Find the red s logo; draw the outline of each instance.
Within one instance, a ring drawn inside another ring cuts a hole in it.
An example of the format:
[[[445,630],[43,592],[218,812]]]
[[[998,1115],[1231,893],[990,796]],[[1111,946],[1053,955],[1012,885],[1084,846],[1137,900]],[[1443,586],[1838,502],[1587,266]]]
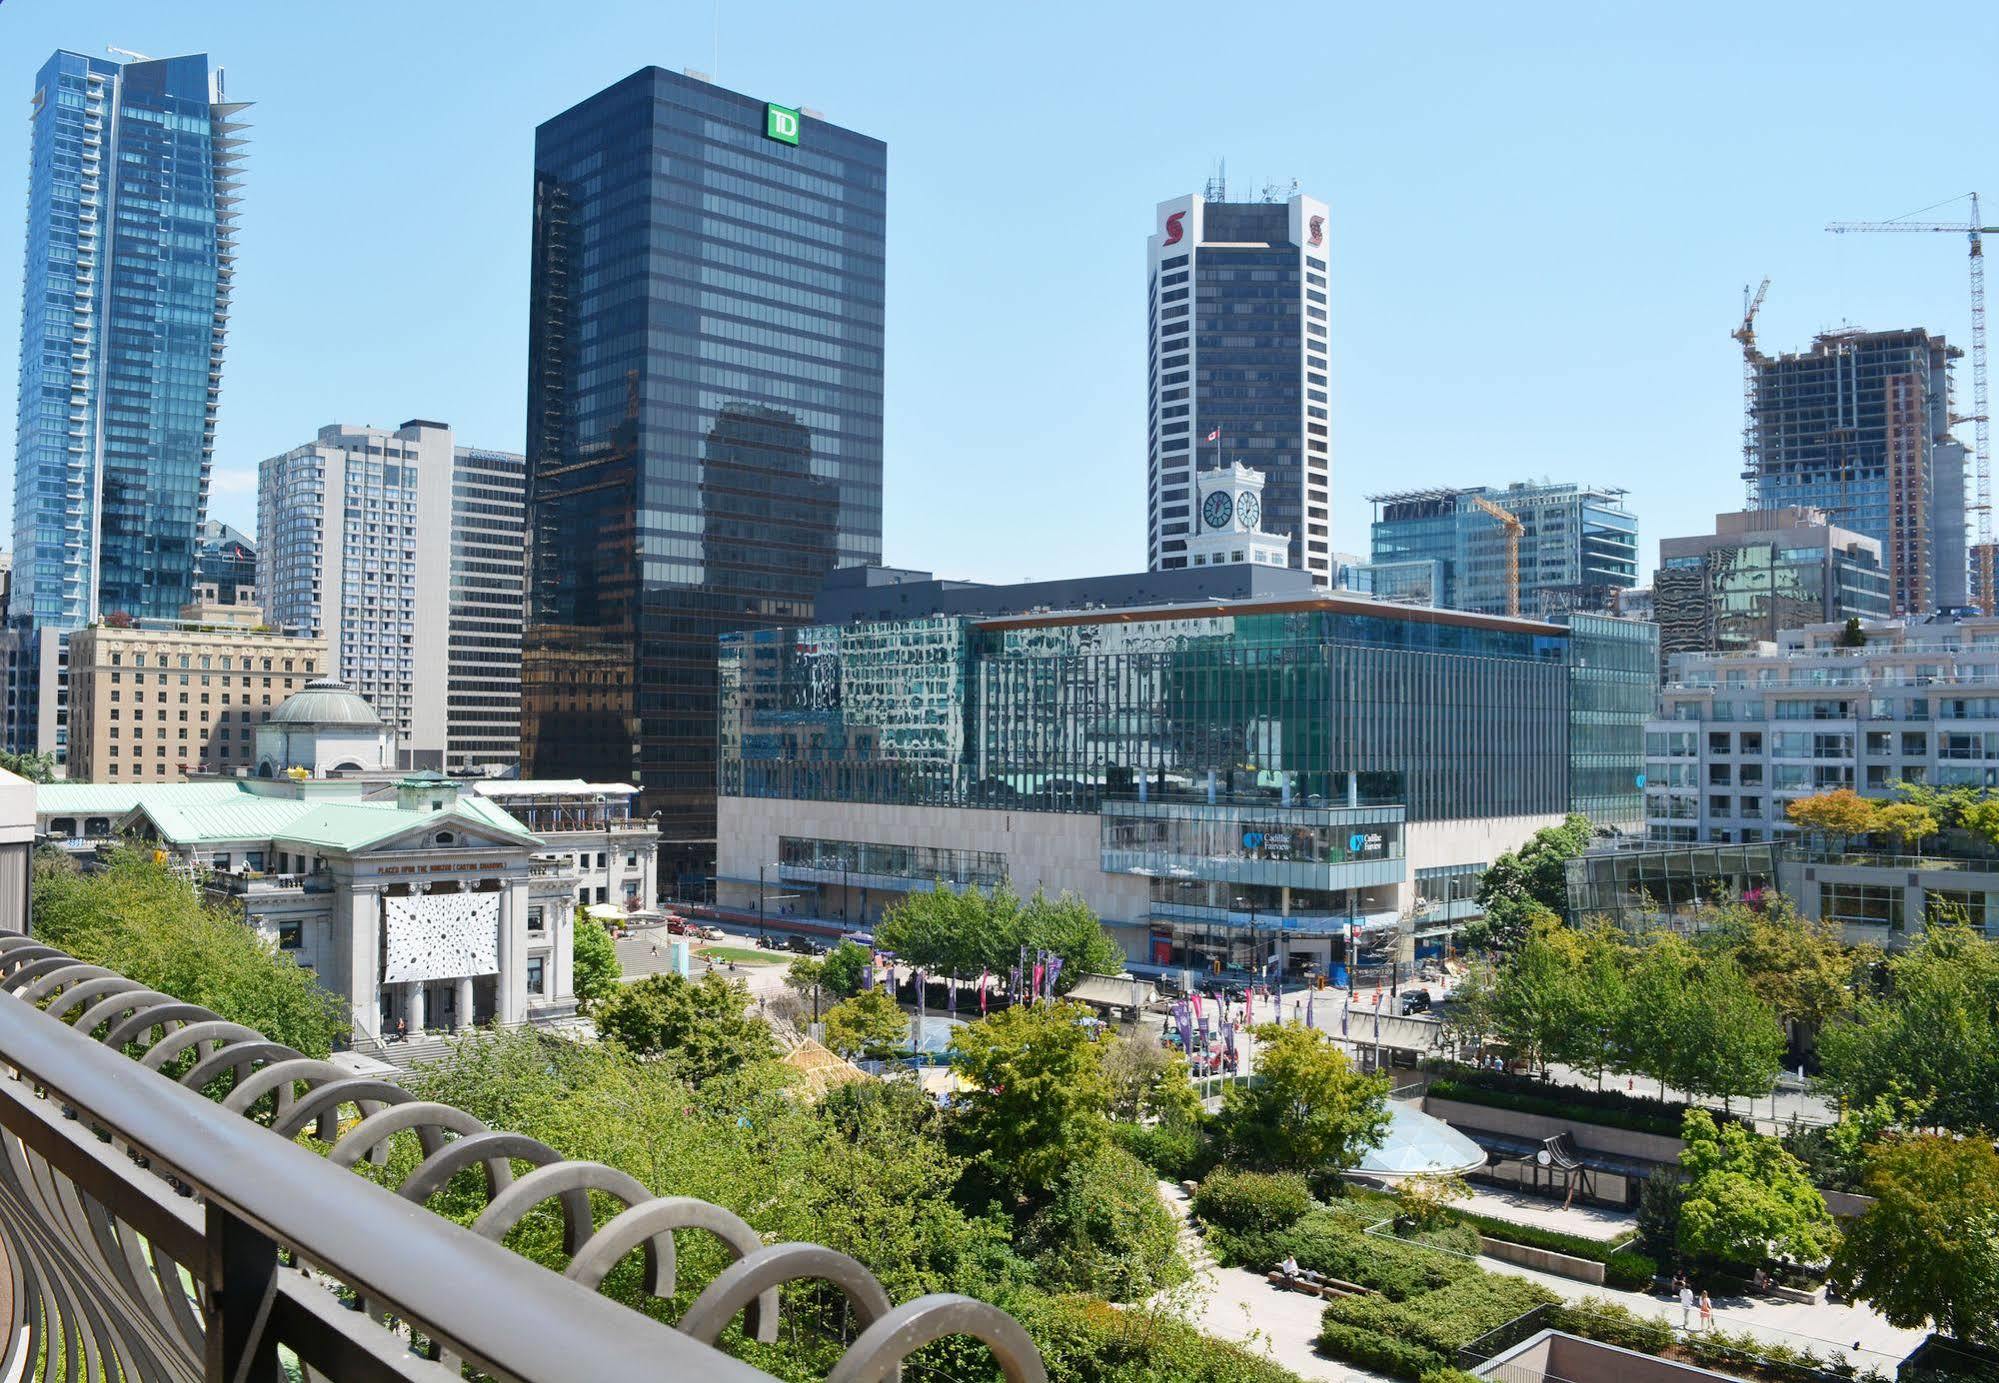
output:
[[[1320,246],[1323,242],[1323,228],[1325,217],[1320,215],[1315,215],[1309,218],[1309,244],[1313,246]]]
[[[1164,245],[1172,245],[1180,242],[1183,236],[1182,223],[1186,212],[1175,212],[1166,217]]]

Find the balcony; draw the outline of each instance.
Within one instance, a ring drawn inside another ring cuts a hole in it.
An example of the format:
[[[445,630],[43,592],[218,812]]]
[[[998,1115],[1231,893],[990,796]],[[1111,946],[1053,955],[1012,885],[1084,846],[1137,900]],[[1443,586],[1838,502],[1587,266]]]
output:
[[[810,1244],[768,1244],[727,1209],[683,1197],[653,1197],[628,1175],[597,1163],[568,1162],[540,1142],[487,1128],[469,1115],[269,1042],[258,1033],[14,934],[0,946],[0,1124],[10,1137],[0,1165],[0,1240],[13,1359],[87,1362],[90,1376],[223,1380],[448,1380],[472,1370],[525,1383],[588,1378],[753,1381],[769,1378],[714,1347],[739,1314],[759,1340],[778,1338],[781,1285],[820,1283],[845,1297],[860,1331],[834,1369],[841,1378],[892,1378],[908,1354],[934,1340],[965,1335],[986,1343],[1009,1381],[1046,1383],[1034,1343],[1009,1315],[967,1297],[936,1293],[896,1305],[854,1259]],[[733,1260],[669,1327],[597,1294],[606,1274],[643,1250],[652,1293],[674,1296],[676,1232],[713,1234]],[[560,1207],[574,1251],[562,1275],[509,1252],[497,1241],[541,1207]],[[469,1230],[423,1206],[460,1171],[478,1166],[486,1207]],[[381,1166],[394,1133],[414,1132],[424,1156],[393,1191],[349,1170],[364,1158]],[[598,1226],[588,1210],[591,1192],[622,1202],[623,1212]],[[233,1071],[232,1092],[218,1105],[200,1092]],[[308,1128],[332,1147],[324,1158],[293,1140]],[[177,1081],[160,1070],[194,1059]]]

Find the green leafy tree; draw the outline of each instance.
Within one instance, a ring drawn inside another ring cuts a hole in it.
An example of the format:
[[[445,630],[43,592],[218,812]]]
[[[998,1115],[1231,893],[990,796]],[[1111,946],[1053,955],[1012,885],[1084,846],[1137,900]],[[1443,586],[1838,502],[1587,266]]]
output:
[[[600,1034],[636,1055],[651,1058],[680,1077],[696,1084],[776,1057],[776,1043],[767,1024],[749,1014],[747,987],[712,971],[693,982],[671,973],[649,975],[616,991],[596,1006],[593,1016]]]
[[[1517,1058],[1544,1071],[1569,1031],[1574,1009],[1576,978],[1554,937],[1561,929],[1558,923],[1538,922],[1498,974],[1493,1003],[1495,1032]]]
[[[0,768],[38,784],[55,782],[55,760],[53,754],[41,753],[28,753],[0,750]]]
[[[59,852],[45,851],[36,858],[33,875],[33,926],[36,939],[184,1001],[198,1004],[311,1056],[324,1057],[349,1031],[345,1002],[319,987],[312,976],[246,924],[235,906],[207,902],[200,891],[147,851],[121,846],[99,868],[83,872]]]
[[[1869,1149],[1863,1189],[1875,1202],[1851,1227],[1833,1260],[1832,1277],[1845,1291],[1871,1302],[1891,1324],[1908,1330],[1930,1326],[1962,1342],[1999,1347],[1999,1156],[1986,1138],[1919,1135],[1891,1137]]]
[[[1788,900],[1779,896],[1757,909],[1738,903],[1720,906],[1702,937],[1703,949],[1725,951],[1740,965],[1752,989],[1781,1018],[1817,1030],[1852,1006],[1858,974],[1878,955],[1872,948],[1845,946],[1838,922],[1803,918]]]
[[[587,1011],[593,1004],[615,992],[621,983],[622,968],[617,956],[615,942],[606,929],[578,906],[573,931],[574,991],[581,1007]]]
[[[824,993],[837,998],[848,998],[862,991],[864,978],[870,966],[870,951],[857,943],[842,941],[816,962],[820,968],[820,980]]]
[[[1489,960],[1474,958],[1467,962],[1465,973],[1451,989],[1451,1002],[1444,1011],[1441,1035],[1449,1050],[1461,1060],[1479,1057],[1497,1030],[1497,971]]]
[[[1677,1047],[1681,1067],[1673,1084],[1691,1093],[1729,1097],[1768,1094],[1780,1069],[1786,1039],[1773,1011],[1755,992],[1739,965],[1727,957],[1706,957],[1700,962],[1671,1016],[1682,1033]]]
[[[1924,839],[1937,833],[1939,824],[1935,815],[1925,808],[1911,803],[1900,802],[1881,805],[1875,808],[1872,828],[1875,832],[1893,837],[1900,845],[1904,854],[1915,854]]]
[[[1358,1074],[1330,1038],[1315,1029],[1269,1025],[1256,1028],[1258,1081],[1228,1087],[1216,1127],[1219,1140],[1232,1156],[1249,1166],[1298,1172],[1321,1178],[1348,1170],[1381,1139],[1387,1127],[1387,1076]]]
[[[1477,896],[1485,916],[1463,930],[1466,945],[1495,952],[1511,951],[1524,943],[1534,923],[1549,917],[1559,920],[1568,910],[1566,863],[1586,851],[1593,830],[1586,817],[1572,813],[1560,826],[1543,828],[1517,851],[1501,853],[1482,877]]]
[[[1884,1096],[1911,1100],[1918,1111],[1916,1122],[1966,1133],[1999,1131],[1999,946],[1961,925],[1930,925],[1904,953],[1887,960],[1885,990],[1863,995],[1847,1018],[1827,1026],[1819,1041],[1825,1089],[1850,1106],[1865,1106]]]
[[[884,989],[865,990],[826,1011],[824,1020],[827,1045],[841,1054],[880,1059],[907,1048],[910,1023],[890,992]]]
[[[1102,1044],[1101,1063],[1110,1090],[1109,1109],[1113,1118],[1124,1121],[1154,1118],[1164,1123],[1195,1123],[1200,1117],[1200,1100],[1183,1055],[1143,1035],[1134,1037],[1115,1037]]]
[[[1022,1248],[1035,1262],[1043,1284],[1056,1290],[1089,1291],[1118,1302],[1134,1302],[1188,1275],[1178,1251],[1178,1224],[1159,1196],[1156,1175],[1129,1153],[1113,1146],[1088,1159],[1072,1164],[1057,1182],[1049,1198],[1022,1226]]]
[[[973,890],[957,893],[940,884],[930,892],[911,894],[889,911],[875,933],[880,944],[906,962],[938,975],[976,976],[982,969],[1005,975],[1023,952],[1051,951],[1064,958],[1057,989],[1065,992],[1086,974],[1115,974],[1123,971],[1124,953],[1085,902],[1067,893],[1052,900],[1039,892],[1024,900],[1004,885],[986,895]]]
[[[1628,978],[1626,1003],[1614,1026],[1618,1069],[1644,1074],[1659,1081],[1662,1095],[1667,1084],[1677,1082],[1685,1071],[1687,1036],[1679,1019],[1682,1000],[1699,957],[1690,943],[1677,933],[1660,931],[1651,934],[1637,950]]]
[[[1031,1201],[1045,1197],[1071,1168],[1096,1156],[1108,1142],[1110,1088],[1101,1065],[1101,1050],[1078,1020],[1086,1015],[1078,1004],[1058,1003],[1011,1007],[953,1033],[952,1062],[969,1086],[955,1120],[962,1142],[981,1160],[996,1183]]]
[[[1774,1138],[1761,1136],[1732,1121],[1719,1124],[1707,1110],[1688,1109],[1682,1127],[1684,1147],[1679,1159],[1687,1181],[1679,1219],[1679,1246],[1686,1253],[1736,1265],[1753,1266],[1774,1258],[1817,1264],[1829,1258],[1839,1238],[1831,1216],[1803,1165]]]
[[[1865,647],[1867,643],[1867,636],[1858,617],[1849,617],[1835,640],[1835,646],[1842,648],[1856,649]]]

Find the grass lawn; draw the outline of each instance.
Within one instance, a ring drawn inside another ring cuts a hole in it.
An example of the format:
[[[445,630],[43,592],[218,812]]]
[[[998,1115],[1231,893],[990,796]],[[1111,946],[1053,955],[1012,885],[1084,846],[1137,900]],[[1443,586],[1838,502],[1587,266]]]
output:
[[[721,945],[708,945],[697,948],[696,954],[708,960],[718,962],[735,961],[741,964],[767,965],[780,963],[780,958],[767,951]]]

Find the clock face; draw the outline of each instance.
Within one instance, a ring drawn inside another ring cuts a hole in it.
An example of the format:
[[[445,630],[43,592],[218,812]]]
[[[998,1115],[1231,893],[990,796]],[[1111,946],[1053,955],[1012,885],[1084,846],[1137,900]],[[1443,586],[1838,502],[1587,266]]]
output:
[[[1241,491],[1236,502],[1236,510],[1241,527],[1245,531],[1251,531],[1256,529],[1260,520],[1260,499],[1254,491]]]
[[[1220,490],[1210,492],[1202,506],[1202,516],[1210,527],[1219,529],[1227,526],[1233,514],[1234,506],[1230,493]]]

